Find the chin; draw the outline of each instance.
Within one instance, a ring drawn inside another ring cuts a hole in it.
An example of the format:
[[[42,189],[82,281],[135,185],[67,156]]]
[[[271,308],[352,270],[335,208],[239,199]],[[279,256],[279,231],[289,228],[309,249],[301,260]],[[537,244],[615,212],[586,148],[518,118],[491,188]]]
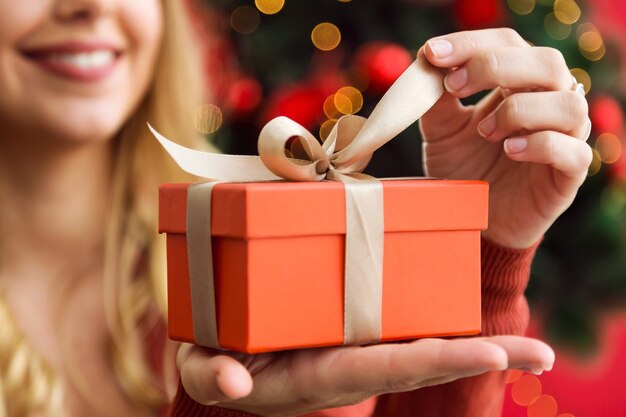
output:
[[[128,111],[120,111],[120,105],[111,104],[104,106],[77,106],[73,108],[68,108],[60,114],[55,111],[53,114],[48,114],[45,121],[46,129],[52,135],[47,139],[73,144],[80,144],[101,143],[113,140],[126,122],[130,116]]]

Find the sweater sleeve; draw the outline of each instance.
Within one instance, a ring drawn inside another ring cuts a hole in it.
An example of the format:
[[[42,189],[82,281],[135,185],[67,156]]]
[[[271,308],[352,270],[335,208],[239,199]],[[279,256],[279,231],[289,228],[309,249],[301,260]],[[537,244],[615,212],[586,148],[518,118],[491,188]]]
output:
[[[538,244],[523,250],[515,250],[503,247],[483,239],[481,243],[482,273],[482,335],[511,334],[523,334],[528,323],[529,313],[524,293],[530,275],[530,265]],[[446,417],[450,416],[469,417],[495,417],[501,414],[505,376],[505,372],[494,372],[476,377],[468,378],[442,385],[425,388],[406,393],[379,396],[373,417]],[[170,417],[256,417],[251,414],[215,407],[201,405],[190,398],[179,383],[179,388],[171,408]],[[324,415],[332,416],[332,411],[328,410]],[[346,415],[344,411],[335,415]]]
[[[529,310],[524,294],[530,274],[530,265],[539,243],[527,249],[519,250],[509,249],[484,239],[481,243],[482,273],[482,335],[488,336],[502,334],[523,335],[529,321]],[[379,399],[373,417],[419,417],[423,416],[434,417],[454,416],[463,417],[501,417],[506,372],[491,372],[480,376],[462,379],[446,384],[421,389],[406,393],[382,395]]]

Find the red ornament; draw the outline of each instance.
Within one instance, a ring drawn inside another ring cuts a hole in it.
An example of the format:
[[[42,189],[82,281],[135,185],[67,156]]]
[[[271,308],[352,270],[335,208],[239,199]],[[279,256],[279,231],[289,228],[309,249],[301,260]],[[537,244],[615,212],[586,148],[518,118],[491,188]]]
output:
[[[599,134],[604,133],[611,133],[616,134],[622,131],[624,124],[624,116],[619,102],[611,96],[604,95],[596,98],[590,103],[590,117],[594,131]]]
[[[288,117],[307,128],[312,129],[323,115],[323,104],[326,97],[321,89],[315,86],[303,85],[297,85],[277,90],[274,95],[270,98],[270,102],[261,120],[263,124],[278,116],[284,116]]]
[[[228,108],[232,110],[235,116],[245,116],[254,110],[260,104],[262,97],[262,89],[258,81],[252,78],[248,78],[244,77],[236,80],[232,84],[228,92],[226,103]]]
[[[412,62],[412,57],[406,49],[399,45],[390,43],[375,42],[364,45],[357,53],[355,60],[357,71],[361,72],[369,82],[368,89],[375,93],[384,93]]]
[[[502,22],[504,14],[501,0],[456,0],[454,7],[454,11],[461,29],[478,29],[496,26]]]

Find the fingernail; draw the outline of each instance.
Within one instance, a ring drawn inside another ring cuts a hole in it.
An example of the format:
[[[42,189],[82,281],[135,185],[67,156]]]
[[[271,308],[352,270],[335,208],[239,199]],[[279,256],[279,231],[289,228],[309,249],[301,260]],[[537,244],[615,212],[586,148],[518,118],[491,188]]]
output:
[[[515,154],[523,152],[527,148],[528,142],[526,138],[512,138],[505,140],[504,145],[505,151],[510,154]]]
[[[453,51],[453,46],[451,42],[447,40],[443,39],[439,39],[435,40],[429,40],[427,43],[435,57],[436,58],[444,58],[450,55]]]
[[[491,114],[479,123],[478,127],[478,131],[483,137],[487,137],[489,136],[495,131],[496,127],[496,118],[494,114]]]
[[[467,84],[468,80],[468,74],[466,68],[460,68],[445,77],[444,82],[447,89],[452,92],[457,91],[463,88]]]

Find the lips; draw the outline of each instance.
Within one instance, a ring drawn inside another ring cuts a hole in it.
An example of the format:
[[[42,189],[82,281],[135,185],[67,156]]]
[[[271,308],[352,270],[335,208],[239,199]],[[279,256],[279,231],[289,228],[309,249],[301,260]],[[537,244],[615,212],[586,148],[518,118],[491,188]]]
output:
[[[49,73],[70,80],[86,82],[95,82],[104,80],[113,73],[122,54],[121,49],[102,42],[67,42],[59,44],[25,49],[21,51],[25,58]]]

